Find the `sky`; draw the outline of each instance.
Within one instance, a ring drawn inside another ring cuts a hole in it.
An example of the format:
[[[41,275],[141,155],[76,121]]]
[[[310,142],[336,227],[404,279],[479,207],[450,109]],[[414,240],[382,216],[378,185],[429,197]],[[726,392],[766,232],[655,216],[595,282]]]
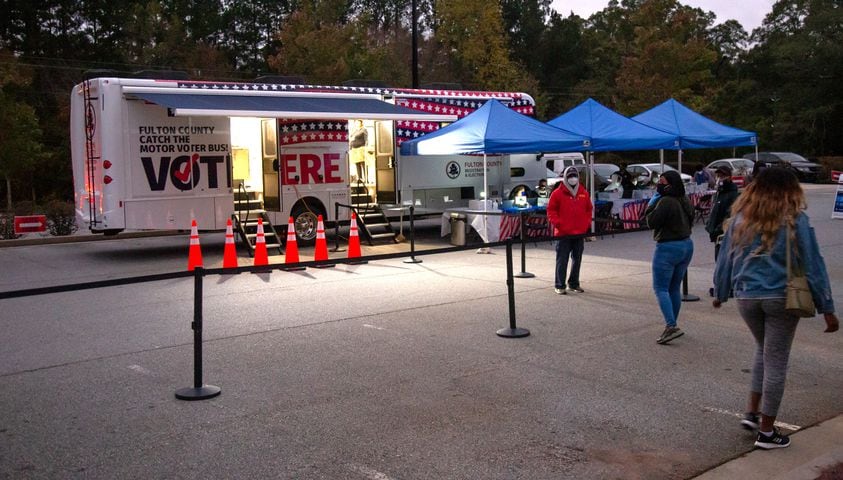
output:
[[[718,24],[730,19],[736,19],[748,33],[760,26],[764,18],[771,10],[775,0],[678,0],[684,5],[700,8],[705,11],[713,12],[717,16],[715,23]],[[587,18],[592,14],[605,8],[608,4],[608,0],[553,0],[552,7],[564,17],[572,11],[581,17]]]

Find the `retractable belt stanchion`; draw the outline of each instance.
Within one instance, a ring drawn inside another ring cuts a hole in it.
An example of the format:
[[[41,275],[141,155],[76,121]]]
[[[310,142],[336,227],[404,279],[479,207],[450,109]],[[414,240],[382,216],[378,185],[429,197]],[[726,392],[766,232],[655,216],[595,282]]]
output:
[[[416,259],[414,255],[414,206],[411,205],[409,208],[410,232],[410,258],[403,261],[405,263],[422,263],[422,259]]]
[[[340,252],[345,250],[340,248],[339,239],[339,203],[335,201],[335,217],[334,215],[335,223],[335,247],[330,251],[335,252]]]
[[[536,276],[531,273],[526,271],[526,237],[525,233],[527,216],[525,212],[519,212],[520,222],[520,228],[521,250],[521,271],[513,276],[519,278],[533,278]]]
[[[507,239],[506,246],[507,278],[508,301],[509,313],[509,327],[501,329],[495,333],[499,336],[509,338],[516,338],[525,337],[530,335],[530,330],[523,328],[516,327],[514,288],[513,268],[512,261],[512,241]]]
[[[683,278],[682,291],[682,296],[681,300],[687,302],[699,301],[701,297],[694,295],[688,294],[688,275],[686,270]]]
[[[180,389],[175,392],[176,398],[182,400],[201,400],[215,397],[221,393],[221,389],[216,386],[203,384],[202,363],[202,281],[204,269],[201,267],[194,268],[194,320],[191,326],[194,331],[194,386]]]

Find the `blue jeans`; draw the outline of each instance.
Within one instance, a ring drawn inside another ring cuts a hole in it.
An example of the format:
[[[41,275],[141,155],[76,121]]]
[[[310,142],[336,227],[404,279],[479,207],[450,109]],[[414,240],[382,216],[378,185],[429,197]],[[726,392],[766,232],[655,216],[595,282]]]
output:
[[[653,256],[652,265],[653,288],[661,311],[665,321],[667,327],[675,327],[681,306],[681,284],[693,255],[693,243],[691,239],[672,241],[657,243]]]
[[[569,256],[572,261],[571,271],[567,281],[567,286],[571,288],[576,288],[580,287],[580,281],[579,276],[582,257],[584,249],[584,237],[571,239],[563,238],[557,241],[556,250],[556,259],[555,288],[566,289],[566,276]]]

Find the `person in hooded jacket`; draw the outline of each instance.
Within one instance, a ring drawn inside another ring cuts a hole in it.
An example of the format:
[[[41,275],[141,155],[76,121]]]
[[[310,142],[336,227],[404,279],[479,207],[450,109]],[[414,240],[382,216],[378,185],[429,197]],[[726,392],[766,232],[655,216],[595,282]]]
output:
[[[564,179],[556,189],[551,193],[547,208],[548,221],[553,226],[553,236],[580,236],[575,238],[559,238],[556,248],[555,294],[565,295],[568,290],[580,293],[584,292],[580,284],[580,271],[582,256],[584,249],[584,237],[581,236],[589,231],[592,219],[593,206],[588,191],[580,184],[578,170],[573,167],[567,167],[563,173]],[[566,277],[569,257],[571,261],[571,270],[566,282]]]
[[[712,201],[712,207],[708,218],[706,222],[706,230],[709,234],[710,240],[714,243],[724,232],[723,227],[725,220],[729,218],[732,205],[738,197],[739,193],[737,187],[732,180],[732,169],[725,165],[717,168],[715,172],[717,188],[715,195]],[[718,254],[715,253],[715,260]]]
[[[694,214],[694,210],[687,196],[680,174],[676,171],[666,171],[659,178],[655,194],[650,201],[645,211],[646,225],[653,230],[654,240],[657,242],[652,261],[652,274],[653,288],[666,325],[664,330],[657,340],[657,344],[666,344],[684,334],[677,324],[682,298],[680,290],[682,281],[692,258],[694,247],[690,237]]]

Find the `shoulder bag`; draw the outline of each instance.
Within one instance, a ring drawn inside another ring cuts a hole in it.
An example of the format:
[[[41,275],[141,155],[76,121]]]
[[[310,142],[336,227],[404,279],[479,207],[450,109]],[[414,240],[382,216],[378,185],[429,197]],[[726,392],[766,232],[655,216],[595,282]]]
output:
[[[814,317],[816,309],[804,270],[800,267],[797,272],[793,268],[791,261],[791,229],[788,223],[786,235],[786,266],[787,270],[786,303],[785,309],[789,314],[804,318]]]

